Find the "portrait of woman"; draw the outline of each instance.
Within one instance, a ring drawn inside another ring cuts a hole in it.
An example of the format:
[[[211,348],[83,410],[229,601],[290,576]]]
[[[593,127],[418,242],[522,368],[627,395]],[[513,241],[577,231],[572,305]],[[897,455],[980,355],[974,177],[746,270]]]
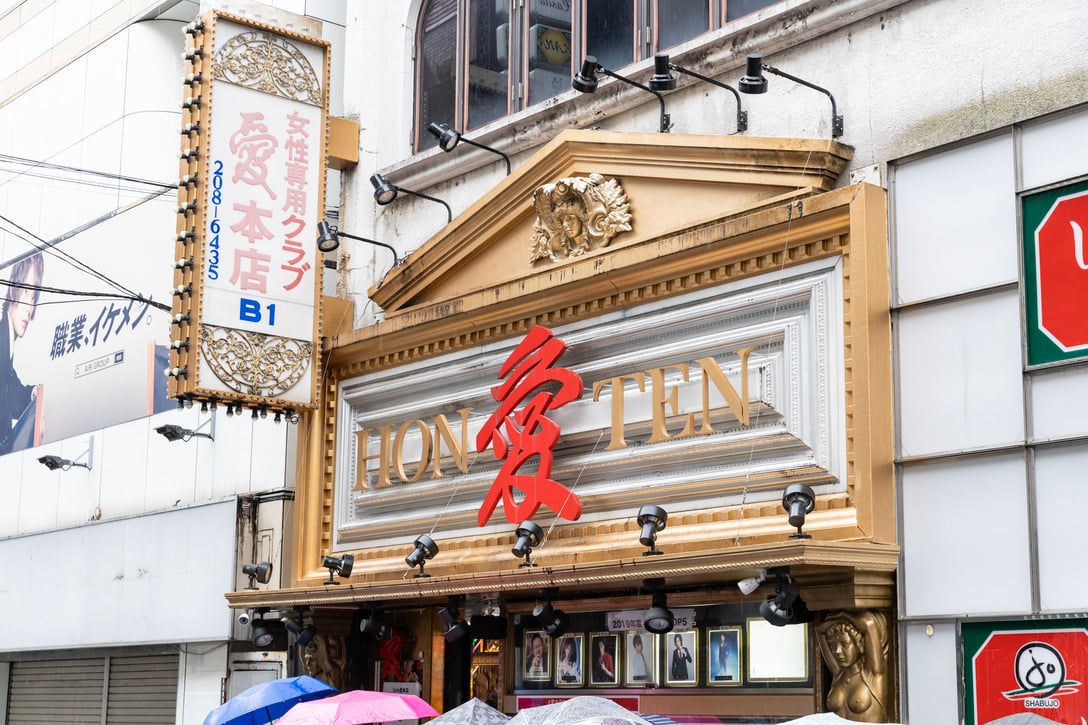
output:
[[[885,722],[888,716],[887,659],[889,652],[886,621],[882,613],[867,611],[855,612],[844,612],[831,616],[817,627],[817,637],[823,658],[832,674],[832,680],[827,700],[828,709],[847,720],[871,723]]]
[[[608,633],[597,633],[591,635],[590,650],[592,661],[590,684],[596,686],[614,686],[619,684],[617,659],[619,635]]]
[[[675,632],[670,635],[672,646],[670,650],[668,675],[666,679],[667,684],[680,685],[692,685],[697,683],[697,678],[695,666],[696,634],[693,630],[688,632]]]
[[[740,671],[741,665],[740,654],[741,630],[738,626],[728,628],[708,630],[707,636],[708,644],[708,685],[737,685],[741,683]]]
[[[656,642],[655,635],[643,632],[629,632],[627,636],[626,659],[627,665],[626,670],[625,683],[629,685],[639,685],[654,684],[656,680]]]
[[[580,687],[583,683],[582,652],[583,635],[567,635],[561,639],[558,648],[557,678],[556,682],[557,686],[570,687]]]
[[[524,659],[523,680],[544,681],[551,679],[550,654],[549,641],[542,630],[526,630],[524,634]]]

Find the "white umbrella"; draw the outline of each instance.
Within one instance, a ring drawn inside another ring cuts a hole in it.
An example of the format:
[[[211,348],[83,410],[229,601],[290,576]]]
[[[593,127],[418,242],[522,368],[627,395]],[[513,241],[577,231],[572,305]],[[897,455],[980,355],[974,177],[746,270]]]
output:
[[[511,718],[480,699],[474,697],[462,704],[429,721],[428,725],[505,725]]]
[[[820,713],[804,716],[800,718],[788,721],[781,725],[853,725],[853,721],[846,720],[834,713],[826,712],[828,713]],[[883,725],[896,725],[893,723],[887,723]]]
[[[584,721],[590,721],[585,725],[616,725],[611,719],[617,719],[626,725],[651,725],[648,721],[618,704],[605,698],[593,696],[577,696],[568,700],[548,705],[521,710],[509,721],[507,725],[570,725]],[[596,723],[592,718],[600,718],[602,722]]]

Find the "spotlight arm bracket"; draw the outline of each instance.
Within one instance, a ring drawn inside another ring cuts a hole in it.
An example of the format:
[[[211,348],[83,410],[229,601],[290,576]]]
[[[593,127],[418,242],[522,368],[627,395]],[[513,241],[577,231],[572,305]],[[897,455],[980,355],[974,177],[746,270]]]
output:
[[[685,68],[670,62],[669,67],[671,70],[691,76],[697,79],[710,84],[727,90],[734,95],[737,103],[737,132],[745,132],[748,128],[748,112],[742,109],[740,93],[733,87],[691,70]]]
[[[446,208],[448,219],[448,223],[452,222],[452,210],[449,204],[443,200],[426,194],[421,192],[411,190],[394,185],[396,189],[400,192],[418,197],[442,204]],[[467,142],[467,139],[462,138],[462,140]],[[351,236],[346,234],[343,236]]]
[[[399,265],[403,260],[398,254],[397,250],[391,245],[387,243],[344,232],[335,226],[330,226],[331,231],[338,236],[348,237],[347,238],[366,243],[387,248],[393,254],[394,260],[394,266]],[[413,193],[403,189],[399,189],[408,193]]]
[[[837,138],[843,135],[844,131],[844,121],[843,116],[838,114],[836,102],[832,94],[829,90],[764,63],[761,68],[767,72],[774,74],[827,95],[830,100],[832,108],[832,134],[833,138]]]
[[[661,93],[635,81],[614,72],[602,66],[598,63],[595,71],[619,80],[638,88],[651,93],[656,96],[660,105],[659,128],[659,133],[669,133],[671,126],[671,116],[666,111],[665,101]]]

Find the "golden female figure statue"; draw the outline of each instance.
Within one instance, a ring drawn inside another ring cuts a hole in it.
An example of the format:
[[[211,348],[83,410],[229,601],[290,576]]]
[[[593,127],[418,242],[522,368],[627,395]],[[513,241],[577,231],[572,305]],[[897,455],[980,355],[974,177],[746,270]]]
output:
[[[827,703],[828,709],[847,720],[866,723],[887,722],[890,700],[888,690],[889,648],[886,618],[881,613],[869,611],[842,612],[832,615],[815,629],[823,658],[833,676]]]

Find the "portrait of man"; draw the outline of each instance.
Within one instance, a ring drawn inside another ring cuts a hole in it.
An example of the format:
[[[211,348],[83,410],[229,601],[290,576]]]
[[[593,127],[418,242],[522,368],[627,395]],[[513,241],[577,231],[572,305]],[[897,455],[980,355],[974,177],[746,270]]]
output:
[[[740,645],[741,629],[736,627],[708,630],[708,685],[737,685],[741,683],[740,672]]]
[[[33,429],[35,422],[32,407],[37,391],[36,386],[24,383],[15,369],[14,361],[17,342],[24,337],[31,321],[34,317],[39,297],[44,265],[42,254],[38,252],[16,262],[13,266],[4,299],[3,311],[0,319],[0,401],[0,455],[23,449],[33,445]]]
[[[666,683],[672,685],[692,685],[697,684],[696,660],[696,632],[692,631],[685,632],[673,632],[667,635],[668,644],[668,669]]]
[[[646,632],[628,632],[626,642],[626,662],[625,683],[629,685],[653,685],[656,681],[656,635]]]
[[[590,636],[590,651],[589,656],[592,664],[590,678],[590,684],[596,686],[615,686],[619,684],[618,653],[619,635],[608,633],[595,633]]]
[[[526,630],[524,634],[523,645],[524,657],[523,680],[546,681],[551,679],[550,642],[542,630]]]

